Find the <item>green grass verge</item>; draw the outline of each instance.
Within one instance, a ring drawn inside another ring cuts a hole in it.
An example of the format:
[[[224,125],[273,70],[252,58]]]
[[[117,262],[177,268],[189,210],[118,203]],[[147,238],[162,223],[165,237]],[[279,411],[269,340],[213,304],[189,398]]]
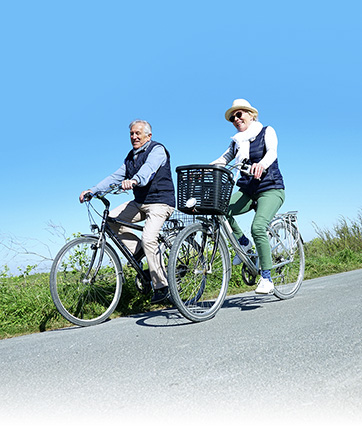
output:
[[[71,326],[57,311],[51,299],[49,288],[49,274],[29,274],[33,268],[28,267],[21,276],[11,276],[6,265],[0,272],[0,339]],[[316,229],[318,237],[305,244],[305,280],[318,277],[362,268],[362,218],[360,213],[357,220],[349,223],[344,219],[340,220],[333,229],[333,231]],[[125,281],[120,302],[113,317],[130,315],[155,310],[160,307],[149,304],[151,295],[145,297],[138,292],[134,285],[135,271],[124,265]],[[228,294],[235,294],[253,290],[242,281],[241,266],[233,267],[233,271],[229,286]]]

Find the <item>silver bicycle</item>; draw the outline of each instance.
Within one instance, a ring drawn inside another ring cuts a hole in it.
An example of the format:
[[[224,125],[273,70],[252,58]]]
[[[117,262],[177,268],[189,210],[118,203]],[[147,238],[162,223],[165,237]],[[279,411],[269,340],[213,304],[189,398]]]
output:
[[[226,296],[231,273],[230,250],[238,254],[242,261],[242,278],[247,285],[253,286],[260,272],[258,255],[256,250],[246,254],[235,237],[225,215],[227,211],[234,181],[232,172],[224,167],[209,165],[189,165],[177,167],[178,183],[178,209],[183,212],[196,215],[197,222],[183,229],[176,238],[171,249],[168,266],[168,277],[170,294],[174,303],[182,314],[191,321],[200,322],[212,318],[222,306]],[[291,299],[298,291],[303,281],[305,264],[303,242],[298,227],[296,211],[276,215],[270,223],[267,230],[271,249],[273,266],[271,272],[275,288],[274,295],[280,299]],[[244,165],[241,170],[245,175],[249,174],[250,166]]]

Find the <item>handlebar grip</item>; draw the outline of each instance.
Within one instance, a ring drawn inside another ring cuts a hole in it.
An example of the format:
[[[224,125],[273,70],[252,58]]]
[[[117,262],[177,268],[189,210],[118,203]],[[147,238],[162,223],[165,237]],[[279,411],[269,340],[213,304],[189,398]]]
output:
[[[84,197],[84,201],[90,201],[94,195],[90,192],[88,192],[84,195],[83,199]]]

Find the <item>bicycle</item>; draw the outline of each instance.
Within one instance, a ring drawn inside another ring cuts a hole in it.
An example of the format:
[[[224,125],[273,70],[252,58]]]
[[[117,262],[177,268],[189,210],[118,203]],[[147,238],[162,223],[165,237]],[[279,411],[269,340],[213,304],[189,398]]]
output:
[[[120,193],[121,191],[113,187],[104,193],[90,194],[85,196],[88,214],[93,234],[84,234],[70,241],[61,248],[53,262],[50,274],[50,290],[53,301],[60,314],[73,324],[81,326],[88,326],[101,323],[108,319],[116,308],[121,296],[124,276],[121,260],[114,247],[109,242],[110,238],[116,247],[126,259],[128,265],[136,271],[135,285],[142,294],[147,295],[152,288],[150,275],[148,269],[143,269],[142,257],[135,257],[125,245],[117,237],[108,223],[116,220],[109,217],[110,202],[104,197],[108,193]],[[169,251],[178,232],[188,223],[180,217],[176,219],[173,215],[164,224],[158,239],[165,261],[167,265]],[[93,197],[99,199],[104,205],[103,214],[98,213],[89,201]],[[144,226],[123,221],[117,219],[117,223],[141,232]],[[94,221],[92,210],[102,217],[100,227]]]
[[[187,227],[179,233],[173,244],[169,259],[168,272],[169,290],[174,303],[183,316],[194,322],[204,321],[213,317],[222,306],[226,296],[231,273],[230,247],[242,260],[242,278],[247,285],[253,286],[260,272],[258,256],[256,250],[246,253],[240,246],[227,220],[226,215],[234,183],[233,174],[229,169],[214,165],[190,165],[176,167],[177,181],[178,209],[188,214],[196,215],[197,222]],[[303,282],[305,262],[303,243],[297,223],[297,211],[276,215],[269,225],[267,231],[271,248],[273,266],[271,272],[275,288],[274,295],[280,299],[288,299],[294,297]],[[246,175],[250,175],[250,165],[243,163],[240,171]]]

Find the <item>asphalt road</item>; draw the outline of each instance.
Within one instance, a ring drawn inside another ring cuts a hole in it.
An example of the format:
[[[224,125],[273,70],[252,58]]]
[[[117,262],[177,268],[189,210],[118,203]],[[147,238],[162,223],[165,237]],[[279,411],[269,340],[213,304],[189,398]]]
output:
[[[304,282],[295,299],[280,301],[274,297],[258,296],[253,293],[229,297],[214,319],[200,324],[189,323],[173,309],[118,319],[93,327],[65,329],[0,341],[0,422],[60,426],[88,423],[89,427],[110,422],[121,425],[155,424],[168,429],[185,429],[190,425],[265,424],[281,422],[297,424],[314,423],[336,423],[362,424],[362,269]]]

